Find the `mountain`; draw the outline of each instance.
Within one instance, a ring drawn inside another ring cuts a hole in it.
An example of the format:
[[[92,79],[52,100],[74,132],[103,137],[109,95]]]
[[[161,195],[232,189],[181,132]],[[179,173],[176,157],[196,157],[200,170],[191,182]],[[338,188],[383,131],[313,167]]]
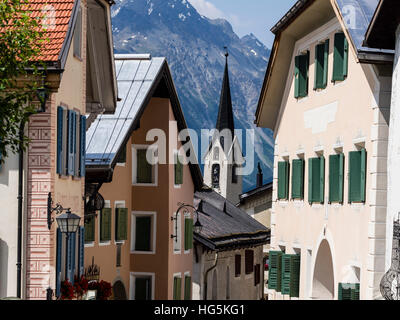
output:
[[[241,38],[234,32],[230,23],[223,19],[210,19],[199,14],[187,0],[116,0],[116,4],[112,8],[112,17],[115,53],[150,53],[154,56],[165,56],[169,63],[184,113],[189,127],[196,130],[215,128],[218,110],[225,60],[223,47],[227,46],[229,50],[229,66],[235,125],[236,129],[256,129],[255,149],[256,153],[254,167],[256,168],[258,160],[262,163],[265,181],[271,180],[273,164],[273,140],[271,131],[254,127],[254,116],[270,52],[252,33]],[[256,169],[251,175],[244,177],[244,190],[252,188],[256,181]],[[242,140],[245,141],[245,133]]]

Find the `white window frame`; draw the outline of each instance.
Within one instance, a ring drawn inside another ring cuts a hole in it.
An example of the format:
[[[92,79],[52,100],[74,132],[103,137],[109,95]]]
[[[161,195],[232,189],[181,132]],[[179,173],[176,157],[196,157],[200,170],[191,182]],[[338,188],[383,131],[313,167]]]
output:
[[[173,235],[175,232],[175,230],[177,230],[177,235],[176,233],[177,238],[173,238],[174,255],[175,254],[177,255],[182,253],[182,217],[181,213],[176,214],[176,211],[173,215],[175,219],[173,221]],[[177,247],[174,246],[178,246],[179,248],[179,250],[175,248]],[[177,228],[176,229],[176,224],[177,224]]]
[[[130,282],[129,299],[131,300],[135,300],[135,279],[138,277],[151,277],[152,285],[151,300],[155,300],[155,273],[137,272],[130,272]]]
[[[104,247],[102,246],[107,246],[111,245],[111,240],[109,241],[100,241],[101,237],[100,233],[101,229],[101,211],[100,213],[97,220],[97,227],[98,231],[97,234],[97,238],[99,246]],[[111,210],[111,215],[112,215],[111,201],[109,200],[105,200],[104,203],[104,208],[110,208]],[[111,239],[112,237],[112,222],[111,224]],[[111,221],[113,220],[111,216]]]
[[[154,187],[158,186],[158,163],[154,165],[153,164],[154,172],[154,182],[152,183],[137,183],[137,150],[141,150],[154,149],[154,153],[157,153],[158,149],[157,146],[151,145],[145,145],[136,144],[132,145],[132,184],[133,186]]]
[[[155,212],[137,211],[132,211],[131,216],[131,246],[130,250],[131,254],[142,254],[155,255],[156,253],[156,240],[157,218],[157,213]],[[152,218],[152,242],[151,251],[137,251],[135,250],[136,234],[136,217],[139,216],[151,216]]]
[[[126,204],[125,200],[116,200],[114,203],[114,209],[115,213],[113,221],[114,227],[114,243],[115,245],[119,244],[123,245],[125,244],[125,240],[116,241],[116,234],[115,236],[116,228],[116,209],[121,208],[126,208]]]

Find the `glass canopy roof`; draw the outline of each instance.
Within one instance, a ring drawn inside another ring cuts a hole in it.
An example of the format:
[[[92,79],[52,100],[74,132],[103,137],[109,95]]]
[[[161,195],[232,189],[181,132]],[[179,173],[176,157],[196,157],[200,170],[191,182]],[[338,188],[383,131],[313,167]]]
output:
[[[150,55],[129,55],[119,58],[117,55],[115,64],[118,84],[118,96],[122,99],[118,103],[114,115],[99,115],[89,128],[86,134],[87,143],[86,146],[86,166],[104,166],[111,165],[117,153],[125,139],[138,113],[149,94],[154,83],[162,69],[166,58],[151,58]]]

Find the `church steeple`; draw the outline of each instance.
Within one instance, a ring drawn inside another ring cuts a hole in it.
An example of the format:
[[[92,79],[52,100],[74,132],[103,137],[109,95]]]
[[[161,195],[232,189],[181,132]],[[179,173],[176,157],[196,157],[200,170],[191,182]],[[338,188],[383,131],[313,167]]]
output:
[[[232,134],[232,139],[234,135],[234,120],[232,104],[229,78],[228,63],[228,59],[229,53],[226,51],[225,55],[226,61],[223,81],[220,99],[219,110],[216,126],[216,129],[220,131],[220,132],[225,129],[229,129]]]

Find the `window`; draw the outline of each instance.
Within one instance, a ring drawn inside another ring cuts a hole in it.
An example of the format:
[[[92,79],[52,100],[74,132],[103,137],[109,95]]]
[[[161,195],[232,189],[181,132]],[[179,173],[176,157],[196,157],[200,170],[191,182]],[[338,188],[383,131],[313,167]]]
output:
[[[181,220],[181,215],[180,213],[176,214],[175,212],[174,217],[175,218],[174,221],[173,229],[174,235],[176,231],[176,238],[173,239],[174,251],[176,253],[180,253],[181,251],[181,237],[182,231],[181,224],[182,218]],[[185,236],[185,240],[186,242],[186,238]]]
[[[191,300],[191,284],[192,286],[191,276],[189,274],[185,274],[184,291],[184,300]]]
[[[349,203],[356,202],[365,202],[366,175],[366,151],[364,148],[360,151],[349,152]]]
[[[331,155],[329,158],[329,202],[332,203],[336,202],[339,203],[343,203],[343,194],[344,172],[344,156],[341,152],[340,154]]]
[[[133,253],[148,254],[155,254],[156,234],[156,212],[132,212],[131,243],[131,250]]]
[[[112,212],[111,208],[103,208],[105,209],[101,210],[100,217],[100,242],[107,242],[111,240],[111,220]]]
[[[193,219],[190,218],[190,216],[185,216],[185,251],[187,251],[193,248]]]
[[[281,284],[282,264],[282,260],[281,258],[283,253],[280,251],[270,251],[269,254],[269,271],[268,288],[270,289],[274,289],[278,292],[281,292]]]
[[[90,217],[86,220],[85,221],[85,243],[90,243],[95,241],[95,217],[93,216],[91,217]]]
[[[133,182],[134,185],[147,186],[156,186],[157,182],[158,166],[154,164],[157,156],[157,150],[154,146],[140,145],[135,145],[133,148],[133,164],[132,168]]]
[[[238,182],[238,167],[235,163],[232,167],[232,182],[233,184],[237,184]]]
[[[80,115],[76,111],[68,110],[60,106],[57,110],[57,174],[66,176],[68,175],[78,177],[85,177],[85,172],[86,122],[86,117]]]
[[[116,261],[116,267],[120,267],[122,266],[121,261],[121,253],[122,245],[121,243],[117,243],[116,248],[117,246]]]
[[[219,148],[217,147],[216,146],[213,150],[213,160],[218,161],[219,161]]]
[[[338,300],[360,300],[360,285],[359,283],[355,284],[345,283],[339,283],[338,298]]]
[[[118,157],[117,162],[119,164],[124,164],[126,163],[126,159],[127,145],[125,144],[122,149]]]
[[[181,276],[179,275],[175,275],[174,278],[173,295],[173,300],[181,300],[181,284],[182,286]]]
[[[309,174],[308,188],[309,200],[308,198],[310,204],[315,203],[324,203],[324,190],[325,168],[325,158],[323,156],[316,158],[309,158]]]
[[[335,34],[334,41],[334,53],[333,72],[332,81],[341,81],[345,80],[348,74],[348,55],[349,45],[344,33],[340,32]]]
[[[175,185],[178,186],[183,184],[183,166],[181,158],[177,153],[175,156],[175,163],[174,167],[175,175]]]
[[[245,253],[245,275],[250,274],[253,272],[254,260],[254,251],[252,250],[246,250]]]
[[[327,85],[328,73],[328,67],[329,45],[329,39],[323,43],[316,46],[315,51],[315,74],[314,89],[325,89]]]
[[[304,160],[302,159],[294,159],[292,163],[292,199],[303,199],[304,197]]]
[[[115,240],[118,241],[122,241],[127,240],[127,235],[128,215],[128,209],[126,208],[117,208],[115,209],[116,215],[116,222],[115,229],[116,227],[115,234]]]
[[[295,57],[295,71],[294,75],[295,79],[295,98],[299,98],[306,97],[308,94],[308,81],[309,59],[309,51],[306,53]]]
[[[134,287],[135,285],[134,294],[134,300],[138,300],[142,301],[147,300],[152,300],[152,285],[153,277],[151,276],[135,276],[134,279]]]
[[[294,254],[283,254],[281,258],[282,260],[282,269],[281,290],[282,294],[289,295],[292,297],[299,297],[300,263],[300,255]]]
[[[260,264],[258,264],[254,266],[254,284],[256,287],[259,283],[260,285],[261,279],[261,268]]]
[[[82,12],[81,8],[79,8],[76,22],[74,30],[73,49],[74,56],[78,58],[81,58],[82,44]]]
[[[219,188],[220,186],[220,165],[218,164],[214,164],[212,167],[212,187],[215,188]]]
[[[241,273],[241,255],[235,255],[235,277],[240,277]]]
[[[289,180],[289,163],[288,161],[284,161],[282,162],[278,162],[278,200],[288,200]]]

